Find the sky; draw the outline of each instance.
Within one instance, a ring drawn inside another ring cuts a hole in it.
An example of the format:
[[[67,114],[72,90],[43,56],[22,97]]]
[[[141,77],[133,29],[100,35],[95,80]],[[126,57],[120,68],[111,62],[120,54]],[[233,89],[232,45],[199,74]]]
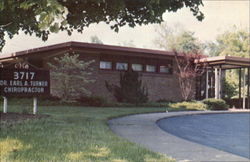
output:
[[[184,8],[176,12],[169,13],[167,12],[163,14],[164,23],[166,23],[172,28],[176,23],[180,24],[187,30],[194,32],[196,37],[202,42],[215,41],[217,35],[231,29],[235,26],[238,28],[245,28],[250,29],[250,0],[203,0],[204,5],[201,9],[205,16],[205,19],[201,22],[197,20],[187,8]],[[90,25],[90,27],[86,28],[82,34],[75,32],[69,37],[66,32],[60,32],[55,34],[51,34],[46,42],[43,42],[41,39],[34,36],[28,36],[21,32],[13,38],[11,39],[6,38],[6,44],[2,51],[3,54],[11,53],[15,52],[53,44],[61,43],[71,41],[90,42],[91,36],[97,36],[104,44],[113,45],[123,45],[132,42],[135,46],[140,48],[157,49],[157,45],[155,45],[154,41],[158,36],[157,32],[155,31],[158,25],[154,24],[140,26],[133,28],[127,26],[120,28],[119,32],[117,33],[110,29],[110,27],[104,23]]]

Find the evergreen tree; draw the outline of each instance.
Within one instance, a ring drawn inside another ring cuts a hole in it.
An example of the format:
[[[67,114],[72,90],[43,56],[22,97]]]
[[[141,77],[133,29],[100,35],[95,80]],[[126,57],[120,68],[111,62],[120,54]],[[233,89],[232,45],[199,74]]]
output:
[[[132,104],[146,103],[148,100],[148,93],[146,87],[142,85],[142,80],[139,79],[139,73],[131,70],[132,71],[127,71],[123,73],[120,74],[120,86],[115,85],[107,83],[106,81],[106,86],[108,90],[112,93],[117,100],[119,102],[134,103]]]

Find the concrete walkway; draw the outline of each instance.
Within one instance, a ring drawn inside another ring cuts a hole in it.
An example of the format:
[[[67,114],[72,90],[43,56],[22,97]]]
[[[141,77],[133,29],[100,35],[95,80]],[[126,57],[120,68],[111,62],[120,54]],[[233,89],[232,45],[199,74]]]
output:
[[[179,112],[161,113],[143,114],[127,116],[119,118],[113,119],[108,122],[111,130],[120,136],[127,139],[132,142],[134,142],[153,151],[164,154],[177,160],[178,161],[192,161],[196,162],[203,161],[233,161],[238,162],[245,161],[250,162],[250,160],[242,157],[219,150],[196,143],[191,142],[175,136],[168,133],[160,129],[156,123],[160,119],[168,117],[178,116],[183,115],[202,114],[207,113],[228,113],[228,111],[219,111],[214,112],[210,111],[198,111],[192,112]]]

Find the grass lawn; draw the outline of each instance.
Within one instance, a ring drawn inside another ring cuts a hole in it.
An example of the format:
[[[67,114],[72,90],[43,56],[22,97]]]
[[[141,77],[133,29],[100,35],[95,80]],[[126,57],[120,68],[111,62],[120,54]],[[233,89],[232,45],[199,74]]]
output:
[[[14,124],[1,122],[0,141],[0,162],[9,161],[74,161],[91,161],[126,162],[140,162],[147,161],[151,162],[168,161],[174,161],[162,155],[150,151],[117,136],[110,130],[107,124],[108,119],[119,116],[128,114],[150,112],[165,111],[165,108],[102,108],[86,107],[64,106],[43,106],[38,109],[40,114],[47,114],[51,116],[47,118],[28,120]],[[11,112],[21,112],[22,105],[9,105],[8,110]],[[2,105],[0,105],[0,108],[2,112]]]

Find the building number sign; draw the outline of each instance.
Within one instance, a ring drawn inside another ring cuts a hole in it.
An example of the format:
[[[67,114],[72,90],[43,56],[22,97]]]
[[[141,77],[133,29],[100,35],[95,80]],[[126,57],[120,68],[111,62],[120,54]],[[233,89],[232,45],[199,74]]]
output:
[[[30,70],[24,69],[7,69],[1,68],[0,71],[0,95],[5,96],[38,96],[49,95],[50,93],[50,80],[49,71],[47,70],[38,70],[28,69]]]
[[[33,80],[35,75],[35,72],[26,72],[20,71],[22,72],[16,72],[16,71],[12,74],[14,74],[14,78],[13,76],[14,80],[17,80],[22,79],[20,80],[24,79],[29,80],[27,79]]]

